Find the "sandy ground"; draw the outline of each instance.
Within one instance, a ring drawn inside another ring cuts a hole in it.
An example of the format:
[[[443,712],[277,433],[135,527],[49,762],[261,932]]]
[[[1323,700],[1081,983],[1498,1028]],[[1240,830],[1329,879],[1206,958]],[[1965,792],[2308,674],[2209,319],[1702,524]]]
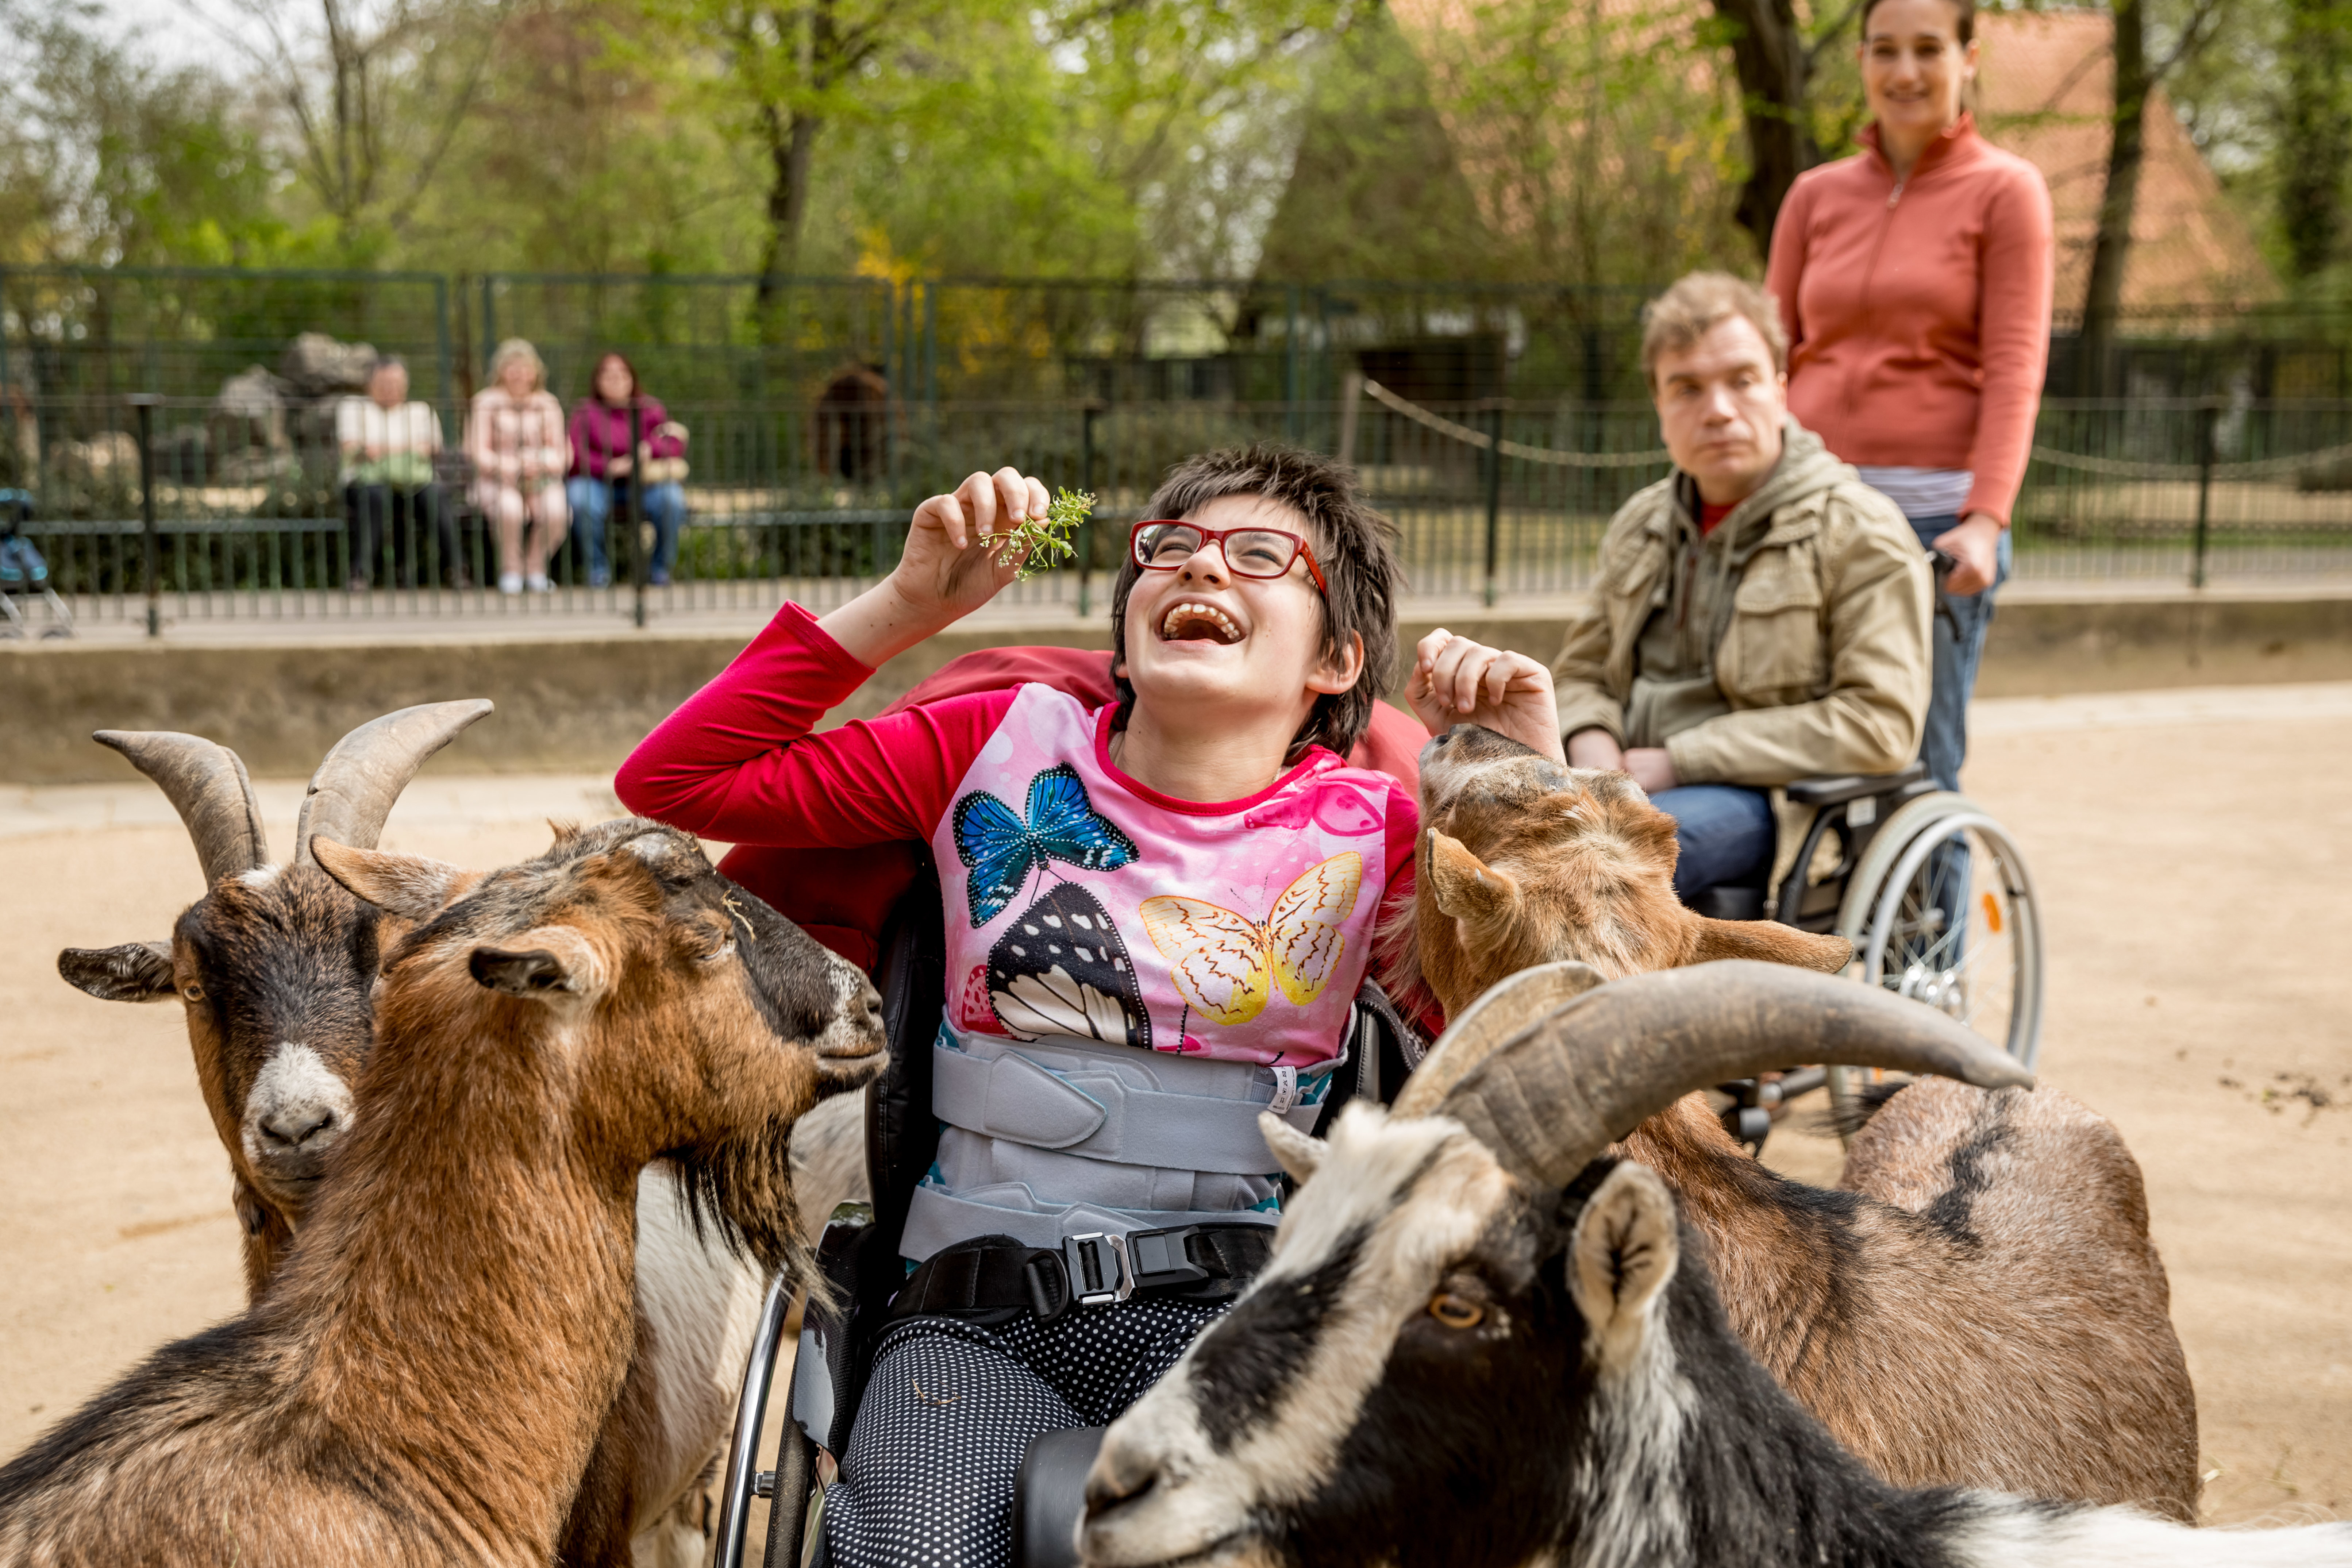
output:
[[[2352,1033],[2343,1022],[2352,876],[2352,686],[1980,703],[1969,789],[2012,829],[2029,857],[2051,936],[2044,1076],[2113,1117],[2147,1170],[2155,1231],[2171,1272],[2175,1316],[2200,1392],[2208,1519],[2230,1521],[2352,1515]],[[7,1456],[155,1344],[233,1312],[242,1295],[223,1156],[198,1097],[178,1009],[100,1004],[62,984],[52,967],[58,948],[163,937],[198,887],[193,852],[158,795],[131,785],[0,792],[0,1187],[18,1195],[0,1233],[0,1456]],[[425,780],[394,815],[384,846],[481,865],[516,858],[545,846],[544,816],[594,817],[611,808],[598,780]],[[1775,1135],[1774,1162],[1815,1177],[1834,1168],[1834,1143],[1790,1129]],[[289,844],[299,784],[263,788],[274,843]]]

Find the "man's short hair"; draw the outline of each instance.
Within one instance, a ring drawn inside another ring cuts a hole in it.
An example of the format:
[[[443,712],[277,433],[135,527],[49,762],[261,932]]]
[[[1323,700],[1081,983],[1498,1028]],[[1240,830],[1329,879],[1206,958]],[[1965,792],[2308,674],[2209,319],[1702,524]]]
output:
[[[1362,638],[1363,669],[1356,685],[1345,693],[1320,695],[1290,749],[1293,761],[1313,743],[1346,756],[1369,728],[1375,701],[1392,673],[1396,649],[1395,596],[1403,581],[1396,552],[1397,529],[1360,497],[1353,468],[1327,456],[1276,444],[1265,443],[1199,454],[1172,467],[1147,505],[1147,517],[1186,518],[1215,499],[1255,495],[1299,513],[1329,590],[1323,597],[1324,652],[1339,657],[1352,634]],[[1125,658],[1126,605],[1142,570],[1125,551],[1111,605],[1114,660]],[[1135,702],[1134,689],[1123,674],[1115,680],[1119,701],[1114,724],[1123,728]]]
[[[396,353],[378,353],[371,363],[368,373],[371,378],[376,374],[390,369],[406,370],[404,359]]]
[[[1655,394],[1655,364],[1662,353],[1686,351],[1717,325],[1734,317],[1745,318],[1756,328],[1769,348],[1776,373],[1787,370],[1788,341],[1774,299],[1754,283],[1721,271],[1699,271],[1684,276],[1643,307],[1641,363],[1645,381]]]

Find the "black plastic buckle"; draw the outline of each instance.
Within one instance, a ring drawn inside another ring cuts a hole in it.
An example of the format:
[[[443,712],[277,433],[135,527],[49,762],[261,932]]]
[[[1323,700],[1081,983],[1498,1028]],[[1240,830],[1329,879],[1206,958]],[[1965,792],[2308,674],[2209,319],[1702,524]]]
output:
[[[1192,1259],[1187,1243],[1202,1229],[1198,1225],[1158,1230],[1131,1233],[1127,1238],[1128,1256],[1139,1289],[1155,1289],[1197,1285],[1212,1278],[1211,1271]]]

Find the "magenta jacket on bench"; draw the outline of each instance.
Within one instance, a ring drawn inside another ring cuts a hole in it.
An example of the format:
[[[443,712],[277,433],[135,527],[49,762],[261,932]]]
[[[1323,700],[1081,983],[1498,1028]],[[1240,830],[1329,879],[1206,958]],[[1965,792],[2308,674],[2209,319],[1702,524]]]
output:
[[[592,396],[579,404],[571,419],[570,435],[573,454],[572,474],[604,479],[609,458],[625,455],[628,450],[630,415],[627,405],[614,406]],[[663,405],[651,396],[638,398],[640,433],[656,458],[679,458],[685,455],[686,443],[675,435],[656,433],[669,418]]]

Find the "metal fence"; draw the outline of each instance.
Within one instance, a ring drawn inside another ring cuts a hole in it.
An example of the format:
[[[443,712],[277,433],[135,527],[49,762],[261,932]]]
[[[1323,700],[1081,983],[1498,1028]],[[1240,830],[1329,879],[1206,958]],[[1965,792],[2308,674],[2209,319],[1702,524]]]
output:
[[[1331,403],[1356,372],[1429,405],[1508,395],[1522,402],[1640,400],[1639,318],[1648,288],[1222,279],[1171,280],[383,272],[48,266],[0,268],[0,385],[33,395],[209,395],[253,366],[284,373],[298,336],[310,332],[406,356],[420,393],[446,400],[469,396],[500,338],[522,335],[541,348],[559,395],[582,395],[596,353],[619,348],[663,397],[682,402],[812,403],[840,377],[872,375],[896,402],[929,405],[1089,399],[1109,403]],[[2183,305],[2135,310],[2117,325],[2103,384],[2132,398],[2219,395],[2263,400],[2352,396],[2352,305],[2286,303],[2252,308]],[[2079,321],[2056,319],[2048,388],[2060,395],[2079,385]]]
[[[445,452],[430,486],[395,497],[370,527],[363,497],[341,484],[330,404],[274,419],[226,411],[212,398],[40,398],[15,409],[0,439],[0,482],[23,496],[21,529],[75,616],[97,622],[671,613],[837,603],[890,567],[913,504],[973,470],[1008,464],[1101,498],[1075,563],[1013,589],[1013,603],[1097,608],[1131,521],[1169,464],[1188,453],[1255,438],[1281,437],[1348,456],[1401,531],[1412,590],[1423,595],[1501,599],[1564,594],[1585,586],[1606,521],[1633,492],[1669,471],[1645,403],[1421,403],[1360,377],[1329,401],[890,403],[855,412],[737,400],[672,404],[668,412],[690,430],[685,524],[670,560],[624,498],[607,531],[613,582],[592,585],[585,529],[575,526],[551,563],[551,592],[500,595],[500,543],[457,457]],[[2046,404],[2016,521],[2017,573],[2025,579],[2276,577],[2352,570],[2352,401],[2202,401]],[[438,410],[453,447],[460,431],[457,407]]]

